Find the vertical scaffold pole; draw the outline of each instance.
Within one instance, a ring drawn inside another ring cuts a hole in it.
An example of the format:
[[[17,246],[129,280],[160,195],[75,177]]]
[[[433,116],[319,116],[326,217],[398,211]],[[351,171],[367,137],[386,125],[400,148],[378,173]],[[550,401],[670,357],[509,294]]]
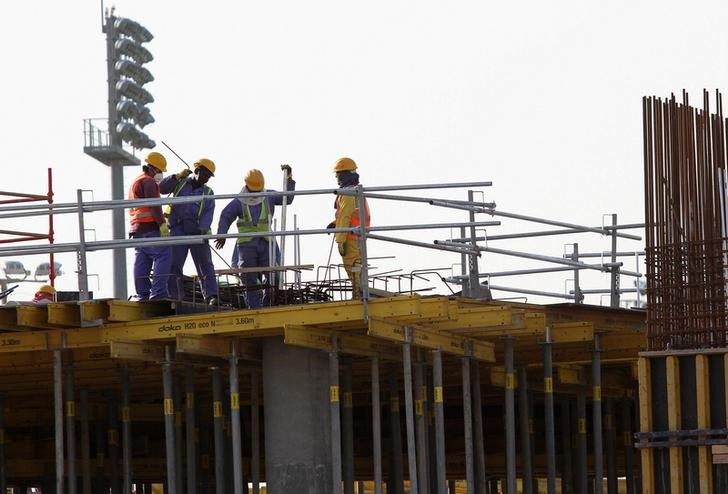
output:
[[[561,423],[562,462],[562,492],[567,493],[574,493],[573,482],[572,454],[571,441],[571,426],[570,399],[566,396],[562,396],[560,401]]]
[[[442,365],[441,352],[439,349],[432,352],[433,358],[433,404],[435,412],[435,425],[437,480],[437,490],[438,494],[446,492],[447,488],[446,466],[445,459],[444,415],[443,390]]]
[[[577,460],[577,487],[576,492],[579,494],[587,494],[588,490],[588,470],[587,459],[588,455],[587,446],[586,402],[586,392],[582,377],[582,383],[577,390],[577,431],[578,445],[577,449],[578,453]]]
[[[222,395],[222,376],[220,367],[212,367],[212,374],[213,396],[213,410],[214,440],[215,484],[216,494],[226,494],[225,477],[225,450],[223,430]]]
[[[195,389],[195,371],[193,365],[187,364],[185,371],[185,418],[187,482],[187,494],[196,494],[197,490],[197,455],[196,432]]]
[[[331,336],[332,349],[329,353],[329,388],[330,410],[331,447],[332,461],[332,492],[337,494],[341,491],[342,475],[341,436],[339,385],[339,363],[338,340],[337,336]]]
[[[553,379],[553,368],[552,353],[551,328],[546,325],[545,332],[545,340],[543,344],[544,356],[544,404],[546,456],[547,474],[547,490],[548,494],[555,494],[556,490],[556,483],[555,479],[556,473],[555,425],[554,414]]]
[[[253,494],[260,494],[260,431],[259,408],[259,378],[258,371],[254,369],[251,373],[251,477]]]
[[[242,450],[242,440],[240,416],[239,384],[238,365],[238,353],[236,341],[234,339],[230,341],[231,354],[229,364],[230,377],[229,375],[230,395],[231,417],[232,447],[234,490],[234,494],[243,494]]]
[[[177,494],[176,482],[177,476],[176,470],[175,435],[175,421],[173,391],[173,382],[170,345],[165,345],[165,359],[162,365],[163,383],[163,399],[165,434],[165,439],[167,470],[167,494]]]
[[[475,493],[474,468],[473,456],[472,405],[472,399],[470,373],[470,357],[466,356],[461,358],[462,385],[463,399],[463,416],[464,432],[465,454],[466,475],[467,493]]]
[[[77,490],[76,462],[75,405],[74,372],[74,362],[72,350],[67,350],[66,375],[65,383],[66,393],[66,429],[67,451],[68,457],[67,461],[68,491],[69,494],[76,494]]]
[[[523,494],[533,494],[533,470],[531,460],[531,444],[529,430],[529,415],[527,369],[525,365],[519,365],[518,370],[518,402],[519,422],[521,445],[521,454],[523,474]]]
[[[617,494],[617,474],[616,469],[615,444],[616,440],[615,433],[614,406],[614,399],[610,397],[606,399],[605,408],[606,406],[606,416],[605,425],[606,439],[605,437],[607,459],[606,457],[607,467],[607,490],[608,494]]]
[[[402,345],[403,353],[403,369],[404,385],[405,413],[407,444],[408,468],[408,474],[410,482],[410,492],[413,494],[418,494],[418,486],[417,469],[413,406],[412,379],[411,350],[410,343],[407,341]],[[410,339],[410,329],[405,326],[406,339]]]
[[[7,489],[7,475],[6,462],[5,439],[5,394],[0,393],[0,493],[5,493]]]
[[[183,451],[184,443],[182,417],[182,383],[180,375],[173,378],[173,394],[174,416],[175,444],[176,483],[176,487],[179,493],[185,493],[184,457]]]
[[[485,456],[484,449],[484,433],[482,413],[481,385],[480,376],[480,367],[479,363],[476,359],[472,359],[472,370],[471,374],[472,382],[472,390],[474,425],[475,471],[475,483],[476,487],[475,492],[478,494],[486,494]]]
[[[122,458],[123,480],[123,489],[124,494],[130,494],[132,491],[132,477],[131,466],[132,444],[131,424],[130,415],[130,401],[129,378],[129,373],[127,364],[123,364],[121,370],[122,398]]]
[[[121,490],[119,471],[119,442],[118,419],[118,403],[115,398],[110,398],[108,405],[108,443],[110,470],[110,487],[112,494],[119,494]]]
[[[515,433],[515,387],[514,364],[513,341],[513,337],[506,337],[504,343],[504,351],[505,371],[506,387],[505,392],[506,424],[506,484],[507,488],[506,492],[510,494],[516,493],[516,468]]]
[[[626,490],[626,494],[634,494],[634,462],[632,434],[632,425],[630,403],[630,399],[624,398],[622,405],[622,423],[624,432],[625,464]]]
[[[594,335],[594,346],[592,364],[592,382],[593,400],[592,404],[593,430],[594,464],[594,492],[603,492],[603,448],[601,382],[601,369],[599,335]]]
[[[80,415],[81,437],[81,455],[82,477],[83,494],[91,494],[91,476],[90,453],[90,434],[89,413],[88,390],[82,389],[80,392]],[[0,493],[4,492],[1,488]]]
[[[414,368],[415,421],[416,433],[417,461],[418,485],[420,494],[428,494],[429,490],[428,467],[426,425],[426,414],[425,402],[426,392],[424,384],[424,372],[423,368],[424,364],[421,357],[421,351],[418,347],[416,350],[416,362]]]
[[[383,494],[382,477],[382,457],[381,434],[381,415],[380,392],[379,361],[379,357],[375,355],[371,360],[372,398],[372,423],[373,445],[374,490],[374,494]]]
[[[355,481],[354,476],[354,445],[353,412],[352,381],[352,362],[351,358],[344,358],[344,364],[342,385],[343,391],[342,431],[343,453],[343,470],[344,494],[353,494]]]
[[[54,349],[53,354],[54,390],[54,410],[55,440],[56,494],[62,494],[65,492],[64,473],[64,433],[63,418],[64,414],[62,378],[62,349]]]

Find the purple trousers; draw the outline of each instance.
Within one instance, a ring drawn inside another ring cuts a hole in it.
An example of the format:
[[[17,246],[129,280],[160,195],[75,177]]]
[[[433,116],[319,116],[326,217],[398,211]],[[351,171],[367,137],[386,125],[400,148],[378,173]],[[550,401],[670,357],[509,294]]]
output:
[[[191,254],[199,278],[202,291],[205,299],[218,295],[218,288],[216,276],[214,272],[214,266],[212,262],[210,248],[206,240],[204,244],[182,245],[175,245],[171,247],[171,275],[169,281],[169,293],[171,298],[179,300],[183,298],[183,293],[182,279],[184,266],[188,252]],[[173,228],[171,232],[172,236],[184,235],[181,226],[178,232]]]
[[[134,275],[134,281],[136,293],[139,300],[155,299],[160,298],[168,298],[168,284],[170,276],[171,251],[169,247],[157,246],[153,247],[139,247],[135,248]],[[139,234],[134,234],[134,238],[145,238],[160,237],[159,231],[152,231]],[[150,281],[150,275],[153,271],[152,279]]]

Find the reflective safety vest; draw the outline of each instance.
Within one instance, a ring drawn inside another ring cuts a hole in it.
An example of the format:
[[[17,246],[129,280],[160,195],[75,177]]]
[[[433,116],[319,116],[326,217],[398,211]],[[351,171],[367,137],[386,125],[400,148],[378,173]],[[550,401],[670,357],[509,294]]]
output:
[[[131,217],[130,223],[133,224],[147,222],[156,223],[156,220],[154,219],[151,207],[138,207],[130,209],[129,213]],[[129,190],[128,198],[131,200],[138,199],[143,199],[147,197],[138,196],[136,190],[141,181],[147,179],[152,179],[148,175],[142,174],[137,177],[132,184]],[[158,185],[155,184],[159,193]]]
[[[355,207],[352,212],[349,227],[359,227],[361,224],[361,216],[358,197],[354,197]],[[368,228],[370,225],[370,211],[368,206],[368,202],[364,198],[365,211],[364,224]],[[338,224],[338,219],[341,208],[341,203],[345,197],[351,197],[341,195],[336,198],[336,219]],[[359,235],[350,231],[347,236],[347,240],[358,241]]]
[[[212,194],[212,190],[204,184],[203,187],[203,198],[200,202],[197,218],[198,222],[202,215],[204,211],[204,204],[205,206],[204,196]],[[179,181],[172,194],[173,197],[177,197],[181,190],[190,178]],[[166,206],[164,212],[165,216],[170,216],[173,205]],[[169,210],[166,210],[168,206]]]
[[[270,214],[269,209],[268,200],[266,197],[261,204],[261,208],[260,215],[256,224],[253,223],[252,215],[250,210],[250,206],[241,200],[242,210],[242,215],[236,222],[239,233],[265,232],[269,232],[269,225],[268,223]],[[251,237],[239,237],[236,243],[240,244],[252,241],[255,237]],[[270,240],[270,236],[263,236],[266,241]]]

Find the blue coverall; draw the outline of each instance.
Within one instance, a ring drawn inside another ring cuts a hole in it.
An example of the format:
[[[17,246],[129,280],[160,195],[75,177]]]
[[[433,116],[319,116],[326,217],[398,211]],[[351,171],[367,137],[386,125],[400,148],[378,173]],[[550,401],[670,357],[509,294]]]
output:
[[[263,237],[255,237],[237,245],[239,263],[237,267],[266,267],[270,265],[269,248],[269,242]],[[240,199],[233,199],[226,206],[221,213],[218,226],[217,234],[224,234],[228,232],[230,225],[243,216],[243,204]],[[248,289],[246,293],[246,303],[249,308],[254,309],[270,303],[270,290],[266,289],[261,303],[261,291]],[[261,278],[265,277],[265,283],[270,285],[275,278],[268,272],[256,272],[252,273],[243,273],[242,279],[247,288],[263,283]],[[269,216],[273,217],[275,210],[275,205],[283,205],[283,196],[273,196],[265,198],[268,202]],[[261,213],[262,203],[248,206],[254,224],[257,224]],[[276,243],[274,247],[275,251],[276,263],[280,263],[280,252]],[[289,179],[287,189],[291,191],[295,190],[295,180]],[[287,205],[293,201],[294,196],[287,196]],[[273,192],[273,190],[266,189],[265,192]]]
[[[181,299],[183,295],[182,280],[184,265],[189,251],[191,253],[200,281],[203,294],[206,300],[218,296],[218,287],[211,256],[210,248],[206,240],[203,244],[183,245],[172,245],[171,274],[169,284],[169,294],[172,299]],[[171,236],[209,234],[214,212],[214,200],[205,198],[201,209],[200,202],[173,205],[168,221]],[[200,185],[192,178],[187,178],[175,197],[212,195],[213,191],[209,187]],[[175,176],[171,175],[163,179],[159,186],[161,193],[166,194],[173,193],[180,182]]]

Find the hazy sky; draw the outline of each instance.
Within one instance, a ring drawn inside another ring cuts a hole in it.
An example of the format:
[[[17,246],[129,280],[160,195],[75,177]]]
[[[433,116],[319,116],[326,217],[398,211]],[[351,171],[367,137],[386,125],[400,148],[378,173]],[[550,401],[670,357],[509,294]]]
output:
[[[291,163],[300,190],[335,186],[331,163],[344,154],[356,159],[365,186],[492,180],[484,196],[506,211],[593,225],[601,224],[603,214],[618,213],[621,224],[643,221],[641,96],[689,90],[695,102],[702,90],[728,87],[727,2],[683,2],[483,1],[257,2],[175,2],[118,0],[115,14],[137,20],[156,36],[148,46],[156,59],[148,66],[157,80],[146,86],[157,101],[150,107],[158,122],[145,129],[158,143],[164,139],[189,161],[203,156],[215,160],[219,173],[209,184],[218,194],[239,191],[247,168],[260,168],[266,175],[268,187],[281,188],[280,163]],[[106,56],[99,1],[43,1],[7,3],[0,18],[0,39],[4,65],[0,85],[4,96],[0,120],[0,141],[3,145],[3,190],[45,193],[46,167],[54,167],[56,201],[75,200],[76,188],[91,189],[96,200],[110,198],[110,170],[83,153],[83,118],[106,116]],[[376,262],[378,270],[439,268],[458,263],[460,256],[378,242],[369,246],[372,256],[396,255],[396,259]],[[467,215],[428,206],[371,201],[373,222],[379,225],[463,221]],[[573,237],[548,237],[529,242],[498,242],[498,247],[559,256],[568,242],[579,241],[581,251],[608,248],[609,240],[592,234]],[[302,228],[324,227],[333,217],[333,197],[298,198],[291,209]],[[111,254],[90,254],[88,271],[99,275],[89,283],[98,296],[112,295]],[[564,292],[569,274],[531,279],[499,279],[493,283]],[[331,237],[304,238],[302,262],[325,264]],[[487,254],[481,261],[481,271],[534,267],[536,263]],[[110,237],[109,213],[95,213],[85,219],[99,240]],[[57,242],[77,240],[77,225],[72,218],[57,219]],[[60,288],[75,289],[74,256],[61,256],[66,274],[57,280]],[[504,221],[501,227],[488,229],[489,234],[545,229],[541,226]],[[393,234],[426,242],[451,236],[446,230]],[[5,222],[0,228],[43,230],[42,221]],[[606,276],[585,277],[585,289],[606,285]],[[466,191],[417,193],[464,199]],[[640,249],[641,243],[620,241],[620,249]],[[32,295],[34,285],[24,286],[16,299]],[[166,152],[172,172],[183,166]],[[44,258],[23,258],[31,269]],[[127,169],[127,185],[138,171]],[[529,296],[529,301],[556,301]]]

